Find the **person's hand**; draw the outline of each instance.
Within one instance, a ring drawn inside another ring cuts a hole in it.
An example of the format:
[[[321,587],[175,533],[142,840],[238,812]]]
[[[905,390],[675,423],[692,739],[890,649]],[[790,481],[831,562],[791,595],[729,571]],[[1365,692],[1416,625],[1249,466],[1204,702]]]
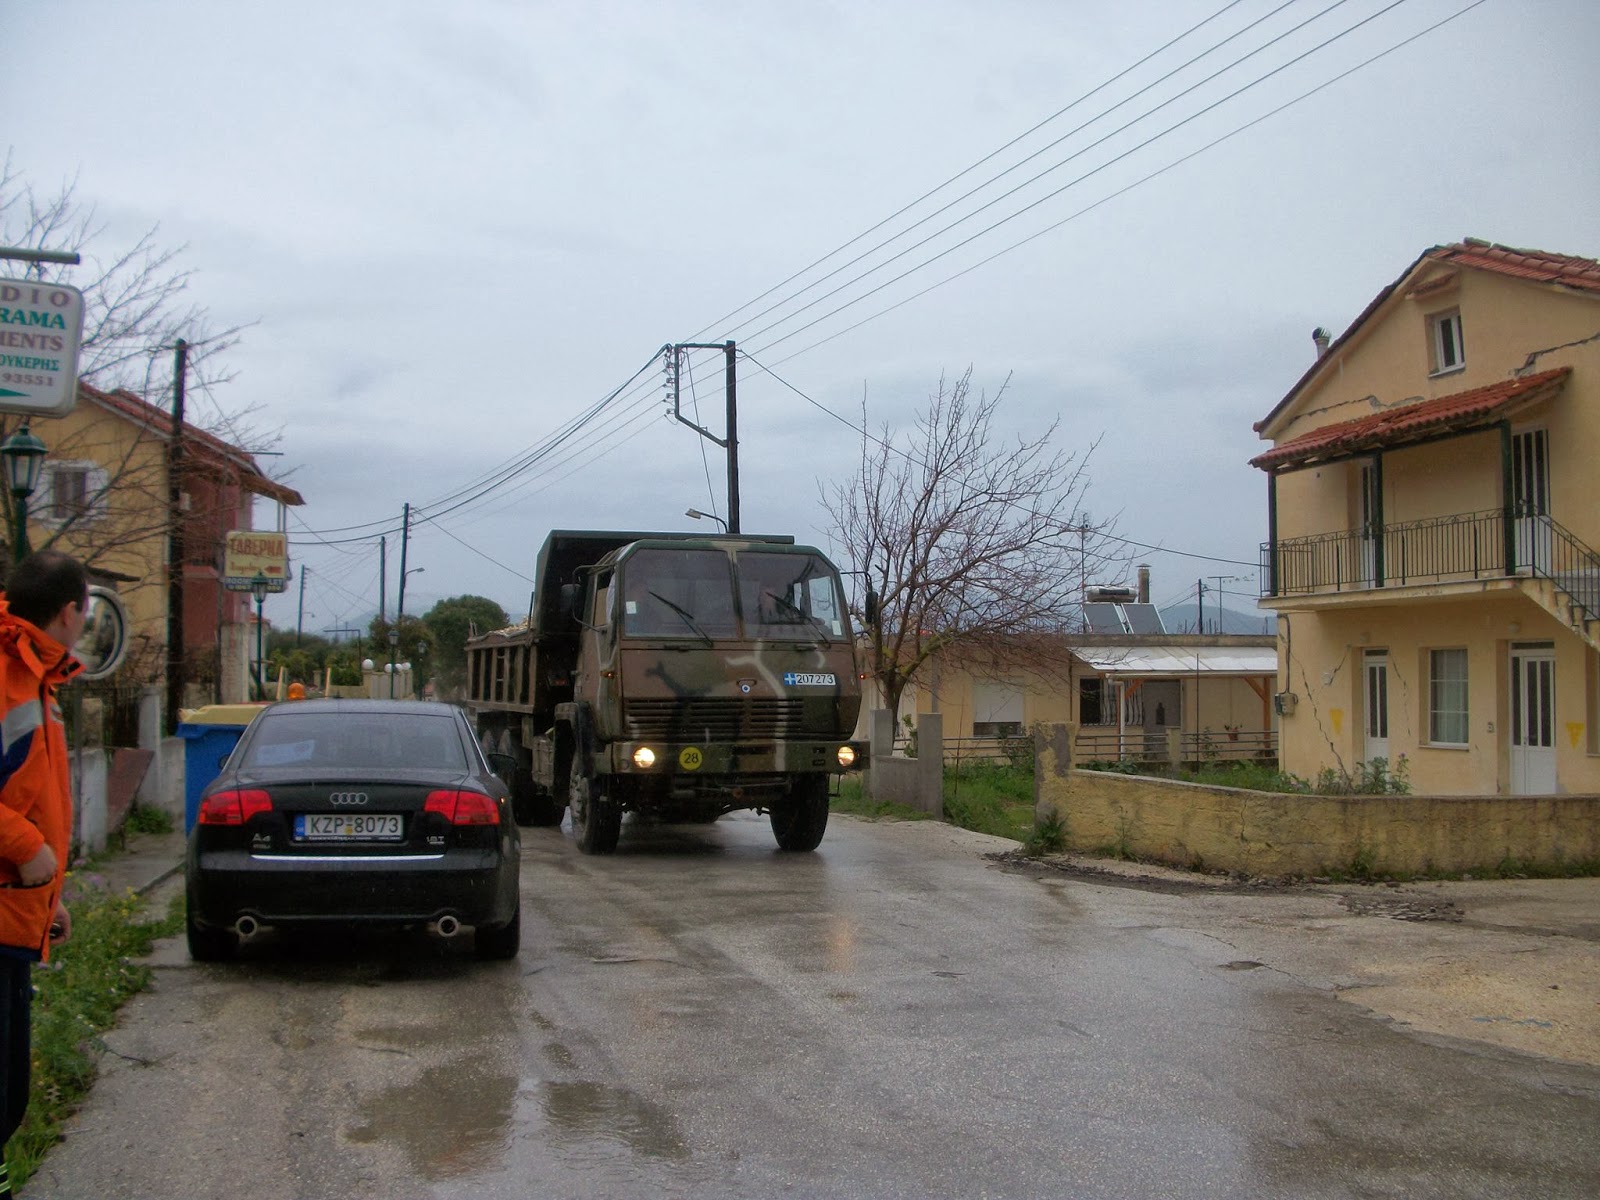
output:
[[[21,864],[17,868],[21,884],[26,887],[38,887],[50,883],[56,874],[58,865],[56,856],[49,843],[44,843],[34,857]]]
[[[50,929],[50,944],[53,946],[62,944],[71,937],[71,920],[70,915],[64,904],[58,900]]]

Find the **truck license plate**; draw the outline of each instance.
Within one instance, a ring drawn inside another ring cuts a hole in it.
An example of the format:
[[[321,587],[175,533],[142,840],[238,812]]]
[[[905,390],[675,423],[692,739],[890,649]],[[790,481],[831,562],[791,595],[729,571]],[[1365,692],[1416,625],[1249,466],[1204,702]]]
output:
[[[399,814],[338,814],[297,814],[294,823],[294,836],[297,841],[325,840],[399,840],[402,836],[402,820]]]

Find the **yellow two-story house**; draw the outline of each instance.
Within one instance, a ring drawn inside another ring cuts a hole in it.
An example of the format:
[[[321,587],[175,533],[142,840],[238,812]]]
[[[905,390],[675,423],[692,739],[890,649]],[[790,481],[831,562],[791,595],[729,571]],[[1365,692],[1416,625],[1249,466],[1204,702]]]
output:
[[[1335,341],[1317,330],[1315,363],[1255,428],[1274,447],[1251,461],[1268,475],[1269,541],[1262,547],[1263,606],[1280,614],[1278,694],[1283,768],[1310,778],[1326,767],[1350,773],[1381,758],[1392,773],[1403,762],[1413,792],[1436,794],[1600,793],[1600,382],[1600,262],[1468,240],[1423,252]]]

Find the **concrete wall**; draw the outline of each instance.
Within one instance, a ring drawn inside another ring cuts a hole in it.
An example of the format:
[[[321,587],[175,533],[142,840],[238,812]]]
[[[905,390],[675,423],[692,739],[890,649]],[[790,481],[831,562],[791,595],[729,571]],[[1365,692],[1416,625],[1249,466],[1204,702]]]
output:
[[[872,711],[870,722],[870,764],[865,776],[864,794],[876,802],[898,802],[942,819],[943,767],[942,717],[938,714],[920,713],[918,720],[918,758],[892,753],[894,714],[884,708]]]
[[[1092,852],[1111,848],[1138,857],[1185,867],[1201,866],[1259,876],[1316,875],[1362,863],[1375,873],[1457,872],[1491,868],[1507,860],[1543,866],[1600,861],[1600,795],[1512,798],[1496,796],[1316,796],[1276,794],[1071,769],[1071,729],[1057,725],[1039,735],[1035,810],[1040,820],[1055,812],[1065,822],[1068,848]]]

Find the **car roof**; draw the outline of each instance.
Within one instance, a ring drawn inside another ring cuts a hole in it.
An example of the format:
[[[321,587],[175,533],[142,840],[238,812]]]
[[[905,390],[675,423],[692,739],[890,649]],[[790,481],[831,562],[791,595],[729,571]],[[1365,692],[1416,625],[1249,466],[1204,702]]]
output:
[[[356,699],[310,699],[276,702],[263,710],[263,714],[288,710],[315,714],[353,713],[404,715],[459,716],[462,712],[457,706],[437,701]]]

